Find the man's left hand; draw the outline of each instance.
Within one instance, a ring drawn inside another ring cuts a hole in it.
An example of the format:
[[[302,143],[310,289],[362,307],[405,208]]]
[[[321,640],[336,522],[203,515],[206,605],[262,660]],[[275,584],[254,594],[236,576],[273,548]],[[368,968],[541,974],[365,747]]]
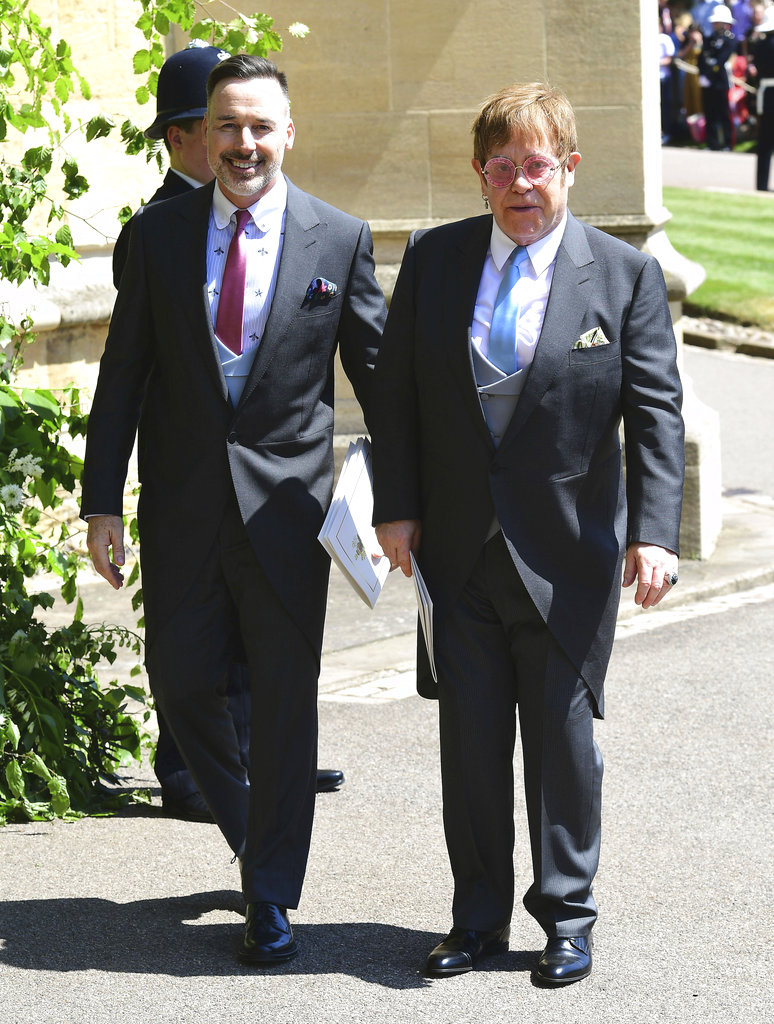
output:
[[[635,603],[646,609],[658,604],[671,588],[668,579],[673,573],[677,573],[678,557],[674,552],[658,546],[641,543],[632,543],[626,552],[622,585],[626,588],[637,581],[637,587],[634,597]]]

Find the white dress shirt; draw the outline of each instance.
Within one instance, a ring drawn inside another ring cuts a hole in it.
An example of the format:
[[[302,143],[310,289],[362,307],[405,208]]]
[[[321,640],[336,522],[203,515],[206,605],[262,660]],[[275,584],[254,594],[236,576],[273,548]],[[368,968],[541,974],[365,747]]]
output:
[[[282,248],[287,200],[287,183],[280,174],[274,186],[249,209],[251,216],[244,230],[247,257],[241,355],[236,355],[216,337],[218,350],[232,403],[236,407],[241,395],[268,318],[275,289]],[[206,270],[212,324],[216,325],[220,290],[229,246],[235,230],[237,209],[225,196],[216,180],[208,230]]]
[[[249,208],[251,218],[245,229],[247,260],[242,345],[243,353],[258,348],[273,298],[282,246],[287,195],[287,185],[283,176],[279,174],[276,183],[265,195]],[[235,229],[237,208],[225,196],[216,181],[209,223],[207,247],[207,283],[213,325],[217,322],[218,299],[228,250]]]
[[[559,225],[545,236],[527,246],[528,257],[521,265],[521,276],[515,287],[519,304],[519,313],[516,342],[517,368],[526,369],[531,364],[541,332],[553,274],[557,252],[565,231],[567,216],[566,211]],[[493,222],[491,241],[479,286],[471,329],[471,342],[484,357],[488,359],[488,342],[494,304],[507,262],[516,244]]]

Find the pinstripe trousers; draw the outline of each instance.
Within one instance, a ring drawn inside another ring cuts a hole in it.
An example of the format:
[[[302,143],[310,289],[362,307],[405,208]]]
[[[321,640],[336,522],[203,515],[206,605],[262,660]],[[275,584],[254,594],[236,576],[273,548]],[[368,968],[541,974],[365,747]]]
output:
[[[514,902],[514,751],[518,716],[532,864],[532,880],[523,903],[548,936],[575,936],[589,933],[598,915],[591,888],[599,860],[602,760],[593,735],[594,697],[554,639],[531,600],[512,561],[501,532],[486,542],[470,579],[454,605],[434,623],[436,664],[439,678],[439,705],[444,827],[454,880],[453,923],[463,928],[490,931],[509,923]]]

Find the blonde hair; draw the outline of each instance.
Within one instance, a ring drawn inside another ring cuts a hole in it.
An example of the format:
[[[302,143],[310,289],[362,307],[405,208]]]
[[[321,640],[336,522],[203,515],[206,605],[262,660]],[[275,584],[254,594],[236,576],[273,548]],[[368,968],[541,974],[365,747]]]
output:
[[[577,132],[574,112],[566,96],[560,91],[544,83],[515,83],[485,100],[472,126],[474,141],[474,156],[483,167],[493,150],[506,144],[515,133],[529,140],[544,141],[552,146],[558,159],[563,162],[573,152],[577,151]]]

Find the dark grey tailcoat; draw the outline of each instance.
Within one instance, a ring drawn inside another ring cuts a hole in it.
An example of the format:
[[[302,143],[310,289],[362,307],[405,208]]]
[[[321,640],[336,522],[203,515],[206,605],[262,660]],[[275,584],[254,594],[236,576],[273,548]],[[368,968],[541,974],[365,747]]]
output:
[[[329,560],[316,539],[331,497],[333,465],[334,352],[339,348],[343,366],[367,415],[371,374],[385,315],[384,300],[374,278],[371,236],[367,224],[288,184],[286,227],[276,289],[268,322],[243,394],[235,410],[231,404],[216,347],[207,294],[205,250],[214,183],[140,210],[135,218],[128,257],[110,327],[91,413],[83,485],[82,514],[121,514],[127,466],[139,423],[138,460],[142,489],[139,507],[145,612],[149,641],[197,576],[200,561],[212,548],[230,493],[235,492],[250,541],[275,590],[318,653],[321,647]],[[338,294],[324,301],[306,299],[307,286],[318,276],[337,284]]]
[[[542,333],[516,410],[497,451],[489,434],[474,380],[469,335],[477,292],[491,235],[492,216],[483,216],[414,234],[409,242],[394,293],[378,359],[372,414],[375,486],[375,523],[418,517],[423,523],[419,562],[439,616],[458,595],[478,557],[496,513],[515,566],[548,627],[593,692],[601,714],[604,677],[612,644],[620,590],[622,555],[626,544],[640,540],[678,551],[684,455],[680,381],[662,271],[654,258],[569,216],[557,257]],[[580,336],[599,326],[610,344],[574,350]],[[420,643],[419,692],[436,696]],[[626,439],[626,482],[619,432],[622,420]]]

